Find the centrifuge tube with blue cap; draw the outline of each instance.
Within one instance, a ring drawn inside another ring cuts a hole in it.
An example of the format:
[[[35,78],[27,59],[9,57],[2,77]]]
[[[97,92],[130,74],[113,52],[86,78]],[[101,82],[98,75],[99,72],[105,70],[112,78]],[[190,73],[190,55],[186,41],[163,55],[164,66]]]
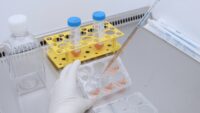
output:
[[[69,27],[71,28],[71,33],[70,38],[72,46],[72,47],[74,50],[73,49],[72,54],[76,57],[78,57],[80,55],[81,51],[79,47],[80,45],[80,31],[81,19],[78,17],[71,17],[67,20],[69,21],[67,22]]]
[[[101,40],[99,39],[104,37],[104,21],[106,17],[105,13],[102,11],[97,11],[95,12],[94,12],[92,16],[93,16],[94,24],[94,28],[97,33],[97,41],[98,43],[95,45],[96,49],[101,49],[103,47],[103,43],[99,42]]]

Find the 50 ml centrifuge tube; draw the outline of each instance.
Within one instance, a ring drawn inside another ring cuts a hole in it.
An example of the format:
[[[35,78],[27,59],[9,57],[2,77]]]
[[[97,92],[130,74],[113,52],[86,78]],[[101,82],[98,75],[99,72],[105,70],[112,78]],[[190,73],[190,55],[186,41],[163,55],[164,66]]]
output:
[[[101,41],[100,43],[100,38],[103,38],[104,36],[104,21],[106,17],[105,13],[102,11],[97,11],[93,13],[94,27],[95,31],[97,31],[97,42],[99,42],[95,45],[96,49],[101,49],[103,47],[103,43]]]
[[[72,53],[75,57],[79,56],[81,52],[80,47],[80,31],[81,19],[78,17],[70,17],[68,20],[68,25],[71,29],[71,38],[70,36],[71,43],[73,47],[73,49]]]

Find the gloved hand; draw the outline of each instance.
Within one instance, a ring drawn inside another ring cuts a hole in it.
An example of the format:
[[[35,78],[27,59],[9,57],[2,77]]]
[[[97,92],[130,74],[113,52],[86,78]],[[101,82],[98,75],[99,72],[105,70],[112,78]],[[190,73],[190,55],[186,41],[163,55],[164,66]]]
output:
[[[91,100],[83,98],[81,96],[78,91],[76,81],[76,73],[80,64],[80,61],[76,61],[72,64],[71,64],[63,69],[61,72],[60,77],[56,82],[54,86],[52,91],[50,104],[49,109],[49,113],[83,113],[88,109],[94,104],[95,100]]]

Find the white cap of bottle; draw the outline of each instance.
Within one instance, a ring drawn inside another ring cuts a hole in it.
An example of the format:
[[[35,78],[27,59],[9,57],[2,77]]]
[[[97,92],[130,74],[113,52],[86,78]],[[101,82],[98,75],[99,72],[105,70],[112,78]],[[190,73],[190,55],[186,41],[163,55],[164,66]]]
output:
[[[17,14],[19,15],[14,15],[8,18],[8,21],[10,29],[12,33],[12,35],[16,36],[17,37],[25,36],[28,32],[27,21],[27,17],[25,15]]]

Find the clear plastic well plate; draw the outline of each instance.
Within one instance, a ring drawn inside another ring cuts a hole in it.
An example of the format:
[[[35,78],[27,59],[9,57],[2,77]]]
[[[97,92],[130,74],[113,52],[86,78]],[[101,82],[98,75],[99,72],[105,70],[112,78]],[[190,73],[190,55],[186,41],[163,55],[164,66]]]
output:
[[[158,113],[158,112],[154,105],[149,102],[141,93],[137,92],[138,93],[135,93],[129,96],[121,98],[106,104],[93,108],[93,112],[96,113]]]
[[[103,74],[103,72],[111,57],[107,57],[82,65],[81,66],[78,73],[78,78],[79,84],[82,90],[86,97],[91,98],[100,98],[109,95],[126,88],[126,87],[130,86],[131,82],[131,80],[127,71],[122,63],[121,59],[119,57],[115,62],[108,70],[108,71]]]

